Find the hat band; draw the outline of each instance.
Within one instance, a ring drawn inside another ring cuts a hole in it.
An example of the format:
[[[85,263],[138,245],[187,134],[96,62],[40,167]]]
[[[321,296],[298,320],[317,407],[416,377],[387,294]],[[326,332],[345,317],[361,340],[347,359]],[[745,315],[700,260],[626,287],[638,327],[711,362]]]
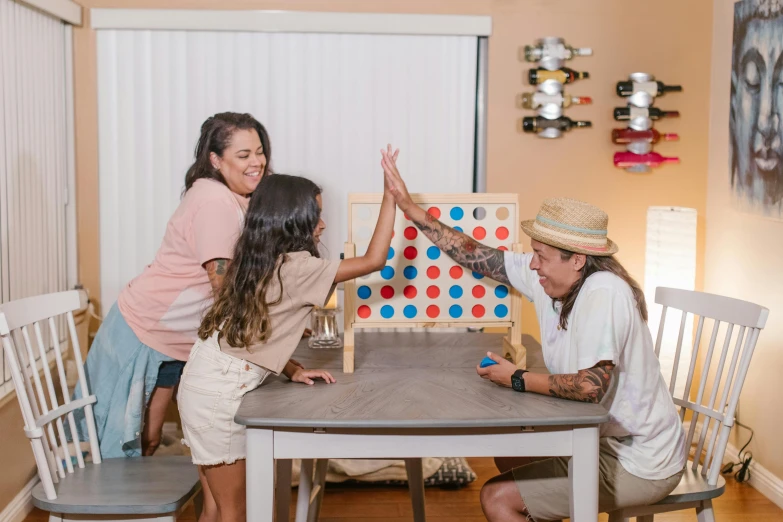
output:
[[[592,229],[588,229],[577,227],[572,226],[561,222],[550,219],[539,214],[536,216],[536,220],[553,226],[575,232],[592,235],[600,235],[604,236],[609,232],[606,230]]]
[[[607,240],[605,236],[602,238],[587,238],[565,233],[547,228],[540,225],[537,219],[533,224],[533,228],[538,232],[561,240],[567,244],[572,244],[577,245],[581,248],[597,251],[605,251],[607,248]]]

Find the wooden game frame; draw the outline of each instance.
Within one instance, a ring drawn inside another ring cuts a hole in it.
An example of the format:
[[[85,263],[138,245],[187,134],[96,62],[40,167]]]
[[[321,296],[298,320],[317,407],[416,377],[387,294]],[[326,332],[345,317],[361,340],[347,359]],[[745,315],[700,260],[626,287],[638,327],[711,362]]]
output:
[[[509,321],[483,321],[479,319],[470,322],[462,321],[458,322],[440,321],[423,322],[418,320],[387,322],[355,321],[357,308],[355,298],[357,287],[356,279],[344,282],[344,330],[343,369],[344,373],[353,373],[355,366],[355,329],[399,327],[406,328],[459,328],[478,327],[508,328],[503,340],[502,352],[504,356],[510,356],[518,368],[526,368],[526,351],[521,342],[521,314],[522,298],[520,293],[510,285],[510,302]],[[519,241],[519,203],[517,194],[503,193],[480,193],[446,194],[421,193],[410,195],[414,202],[419,205],[450,204],[505,204],[513,207],[510,223],[516,224],[509,231],[512,239],[511,250],[515,252],[522,252],[522,245]],[[344,259],[356,257],[356,246],[353,242],[353,218],[354,204],[381,204],[383,193],[348,193],[348,241],[344,246]]]

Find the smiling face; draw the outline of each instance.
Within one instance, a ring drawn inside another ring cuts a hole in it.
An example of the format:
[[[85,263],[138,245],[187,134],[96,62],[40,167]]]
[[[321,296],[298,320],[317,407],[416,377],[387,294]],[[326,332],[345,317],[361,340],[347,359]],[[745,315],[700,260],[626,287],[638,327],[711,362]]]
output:
[[[532,239],[531,244],[533,251],[533,256],[530,263],[530,269],[536,271],[539,277],[539,282],[548,296],[554,299],[558,299],[564,297],[568,292],[581,277],[581,270],[585,263],[585,255],[574,253],[569,259],[564,260],[559,249]]]
[[[736,145],[735,156],[738,173],[745,185],[759,179],[764,185],[764,198],[766,203],[774,203],[783,198],[783,136],[782,120],[783,102],[783,16],[773,19],[756,19],[749,21],[746,30],[735,55],[736,61],[732,75],[733,92],[732,109],[736,116],[733,125],[733,138]]]
[[[321,234],[322,234],[326,227],[326,225],[322,217],[319,216],[319,220],[314,232],[313,235],[316,244],[320,243]],[[321,194],[317,194],[316,199],[317,203],[322,216],[323,207],[322,198]]]
[[[212,166],[222,174],[229,188],[235,193],[244,196],[252,193],[258,185],[265,170],[267,161],[261,141],[255,129],[235,129],[228,144],[221,157],[214,153],[209,154]]]

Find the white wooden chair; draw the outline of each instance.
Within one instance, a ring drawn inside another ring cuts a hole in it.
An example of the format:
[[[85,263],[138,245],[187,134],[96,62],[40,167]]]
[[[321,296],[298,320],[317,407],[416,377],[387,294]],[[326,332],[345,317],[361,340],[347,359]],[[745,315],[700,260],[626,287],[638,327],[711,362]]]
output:
[[[0,305],[0,330],[6,363],[9,367],[24,421],[24,431],[31,444],[40,480],[32,492],[34,506],[50,512],[50,522],[86,520],[135,520],[174,522],[177,514],[201,490],[196,466],[192,465],[189,457],[169,457],[101,459],[92,407],[97,398],[89,393],[72,312],[81,306],[78,291],[68,291],[23,299]],[[70,337],[83,399],[71,401],[67,387],[61,345]],[[74,411],[81,408],[85,416],[92,462],[86,463],[79,446]],[[52,350],[57,374],[54,378],[47,357],[48,347]],[[74,468],[68,442],[68,434],[74,442],[76,464]],[[61,392],[62,405],[57,401]],[[69,433],[62,418],[66,418]]]
[[[639,522],[652,522],[655,514],[686,509],[695,508],[699,522],[711,522],[715,520],[711,501],[724,492],[725,482],[720,472],[730,432],[735,421],[735,413],[742,388],[760,331],[764,328],[769,312],[767,308],[748,302],[712,294],[668,288],[656,288],[655,302],[663,306],[655,348],[656,356],[660,353],[667,309],[681,310],[679,333],[669,390],[683,420],[690,414],[686,452],[696,443],[695,457],[689,462],[679,485],[671,494],[657,504],[623,509],[609,514],[610,522],[628,521],[633,516]],[[683,396],[677,397],[675,389],[684,338],[692,333],[685,330],[688,313],[699,317]],[[704,343],[706,352],[702,353],[702,334],[706,319],[711,319],[713,324],[709,344]],[[702,359],[698,388],[693,401],[695,366]]]

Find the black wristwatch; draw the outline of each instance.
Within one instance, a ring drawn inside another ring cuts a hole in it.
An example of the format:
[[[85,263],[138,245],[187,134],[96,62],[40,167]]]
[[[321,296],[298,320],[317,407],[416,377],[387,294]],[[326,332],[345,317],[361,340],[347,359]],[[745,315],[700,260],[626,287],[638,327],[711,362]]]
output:
[[[528,372],[527,370],[519,369],[512,374],[511,379],[511,383],[513,391],[521,392],[525,392],[526,390],[525,386],[525,382],[523,378],[523,374]]]

